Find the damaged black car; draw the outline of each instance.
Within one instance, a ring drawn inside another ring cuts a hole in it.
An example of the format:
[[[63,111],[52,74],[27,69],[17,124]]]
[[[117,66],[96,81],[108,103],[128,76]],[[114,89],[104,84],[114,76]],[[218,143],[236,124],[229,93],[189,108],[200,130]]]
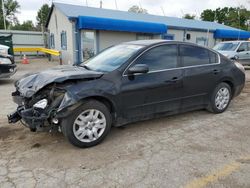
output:
[[[138,41],[123,43],[109,48],[94,57],[79,65],[68,65],[60,66],[41,72],[25,76],[15,83],[16,91],[12,93],[13,99],[18,105],[17,110],[8,116],[9,122],[14,123],[21,121],[32,131],[47,131],[56,130],[61,131],[72,144],[79,147],[89,147],[100,143],[110,131],[111,126],[120,126],[132,122],[154,118],[199,109],[206,109],[214,113],[221,113],[225,111],[233,98],[240,94],[245,84],[245,75],[243,66],[237,62],[233,62],[217,52],[210,49],[189,43],[160,40],[150,40],[148,41]]]

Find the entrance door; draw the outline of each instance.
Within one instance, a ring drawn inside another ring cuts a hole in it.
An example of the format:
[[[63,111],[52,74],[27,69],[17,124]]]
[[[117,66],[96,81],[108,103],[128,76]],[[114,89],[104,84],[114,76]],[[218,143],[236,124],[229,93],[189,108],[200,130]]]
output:
[[[84,61],[92,57],[96,54],[96,36],[95,31],[89,30],[82,30],[81,33],[81,56],[83,61]]]

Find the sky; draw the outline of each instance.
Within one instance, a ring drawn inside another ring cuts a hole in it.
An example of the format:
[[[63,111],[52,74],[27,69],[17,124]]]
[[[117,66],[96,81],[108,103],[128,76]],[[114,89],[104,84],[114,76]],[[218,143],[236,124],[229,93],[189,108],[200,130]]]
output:
[[[235,7],[241,5],[245,6],[248,9],[250,9],[250,0],[102,0],[103,4],[103,8],[110,9],[116,9],[116,1],[118,10],[127,11],[131,6],[136,5],[148,10],[148,14],[171,16],[177,17],[181,17],[187,13],[193,14],[199,16],[203,10],[208,9],[215,9],[219,7],[231,6]],[[17,16],[20,23],[27,20],[31,20],[36,24],[36,18],[37,12],[42,5],[46,3],[50,5],[52,2],[60,2],[64,3],[82,5],[86,6],[87,5],[91,7],[100,7],[100,0],[17,0],[21,7]]]

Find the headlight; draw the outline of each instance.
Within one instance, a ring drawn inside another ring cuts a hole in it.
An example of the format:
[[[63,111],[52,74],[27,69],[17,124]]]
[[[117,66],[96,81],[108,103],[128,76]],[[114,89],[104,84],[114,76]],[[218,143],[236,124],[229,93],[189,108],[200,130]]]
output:
[[[238,69],[239,69],[244,73],[245,73],[245,69],[241,63],[240,65],[240,63],[235,61],[234,63]]]
[[[8,58],[6,58],[0,57],[0,64],[12,64],[11,60]]]
[[[33,105],[33,107],[43,109],[45,109],[48,103],[48,100],[47,99],[43,99],[39,101]]]

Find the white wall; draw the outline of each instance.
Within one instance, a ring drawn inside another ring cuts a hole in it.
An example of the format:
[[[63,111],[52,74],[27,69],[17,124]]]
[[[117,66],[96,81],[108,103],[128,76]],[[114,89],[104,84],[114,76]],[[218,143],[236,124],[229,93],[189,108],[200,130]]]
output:
[[[74,63],[74,52],[73,33],[73,26],[72,24],[65,15],[60,12],[56,7],[54,7],[48,26],[49,33],[54,33],[55,49],[61,51],[63,64],[70,64]],[[67,49],[65,50],[61,49],[61,33],[62,31],[66,31],[67,39]]]
[[[100,38],[99,45],[99,49],[100,51],[110,46],[118,44],[123,42],[132,41],[136,40],[136,33],[124,32],[106,31],[100,31],[99,34],[99,40]]]
[[[169,34],[173,34],[174,36],[174,40],[179,41],[183,41],[184,33],[184,32],[185,31],[181,30],[168,29],[167,33]]]
[[[191,34],[191,39],[189,40],[185,40],[185,42],[189,42],[196,43],[196,39],[202,37],[207,38],[208,36],[208,47],[212,48],[215,44],[215,40],[213,36],[213,33],[211,32],[210,31],[207,35],[207,32],[199,31],[187,31],[185,32]],[[169,29],[167,33],[170,34],[174,34],[174,40],[181,41],[183,41],[184,36],[184,32],[186,31],[183,30]]]

